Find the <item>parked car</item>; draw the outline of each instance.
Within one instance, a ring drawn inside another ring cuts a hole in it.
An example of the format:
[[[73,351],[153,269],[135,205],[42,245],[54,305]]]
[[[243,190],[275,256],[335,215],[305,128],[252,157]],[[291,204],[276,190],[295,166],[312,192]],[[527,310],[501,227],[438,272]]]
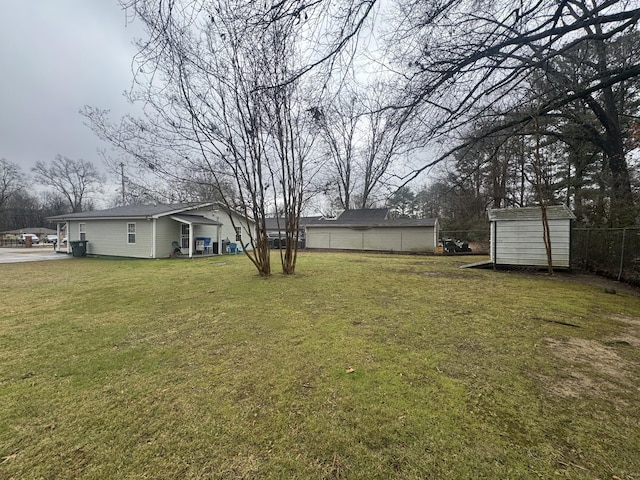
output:
[[[48,234],[47,236],[46,234],[45,241],[47,243],[53,243],[54,245],[57,244],[58,240],[58,236],[56,235]]]
[[[38,244],[39,242],[39,237],[34,234],[24,233],[19,236],[18,241],[20,244],[24,244],[27,237],[30,237],[32,245]]]

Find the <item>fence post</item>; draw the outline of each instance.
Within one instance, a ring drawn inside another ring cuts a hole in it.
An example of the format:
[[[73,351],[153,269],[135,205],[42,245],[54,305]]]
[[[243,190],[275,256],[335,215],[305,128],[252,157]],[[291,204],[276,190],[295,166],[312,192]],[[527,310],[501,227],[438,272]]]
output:
[[[622,242],[621,248],[620,263],[618,276],[617,280],[620,282],[623,269],[624,257],[625,242],[626,234],[626,228],[624,228],[622,234]]]
[[[585,253],[584,258],[584,266],[585,270],[589,270],[589,254],[590,234],[591,230],[587,228],[586,233]]]

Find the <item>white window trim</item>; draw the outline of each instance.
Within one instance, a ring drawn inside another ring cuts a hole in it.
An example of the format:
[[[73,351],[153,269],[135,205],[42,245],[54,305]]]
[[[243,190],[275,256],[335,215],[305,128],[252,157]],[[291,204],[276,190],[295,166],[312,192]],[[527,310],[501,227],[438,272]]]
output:
[[[128,222],[127,225],[127,244],[131,245],[135,245],[136,244],[137,236],[136,222]],[[130,231],[130,226],[133,225],[133,231]],[[133,235],[133,242],[130,241],[131,235]]]
[[[86,223],[80,223],[78,224],[79,230],[79,240],[83,241],[86,240]],[[83,237],[84,234],[84,239]]]

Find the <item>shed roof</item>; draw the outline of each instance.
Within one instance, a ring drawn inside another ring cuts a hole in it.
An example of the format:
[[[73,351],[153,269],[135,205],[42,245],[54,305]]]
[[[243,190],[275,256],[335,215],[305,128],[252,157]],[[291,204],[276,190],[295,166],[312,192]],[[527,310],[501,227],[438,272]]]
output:
[[[360,209],[346,210],[339,216],[335,219],[319,218],[308,223],[307,228],[321,227],[348,228],[357,229],[380,228],[403,227],[434,227],[437,223],[437,219],[433,218],[427,219],[417,219],[407,218],[389,219],[389,208],[377,208],[375,209]]]
[[[389,212],[389,208],[377,208],[373,209],[352,209],[343,211],[337,219],[341,223],[365,223],[378,222],[387,220]]]
[[[323,220],[308,224],[306,228],[311,228],[320,227],[325,228],[329,227],[334,228],[350,228],[355,229],[378,228],[407,227],[434,227],[438,220],[434,218],[422,219],[395,219],[372,221],[343,221],[340,216],[337,220]]]
[[[431,227],[436,225],[436,219],[388,219],[389,209],[385,208],[378,208],[374,209],[360,209],[346,210],[340,215],[334,219],[317,216],[300,218],[300,228],[325,227],[348,228],[361,229],[383,227]],[[277,222],[276,218],[267,218],[266,221],[267,230],[277,230]],[[281,219],[281,227],[282,229],[285,221]]]
[[[530,220],[541,220],[541,209],[538,205],[533,207],[510,208],[504,209],[492,209],[488,210],[489,221],[507,221]],[[564,205],[546,206],[547,216],[548,220],[567,220],[576,218],[574,214]]]

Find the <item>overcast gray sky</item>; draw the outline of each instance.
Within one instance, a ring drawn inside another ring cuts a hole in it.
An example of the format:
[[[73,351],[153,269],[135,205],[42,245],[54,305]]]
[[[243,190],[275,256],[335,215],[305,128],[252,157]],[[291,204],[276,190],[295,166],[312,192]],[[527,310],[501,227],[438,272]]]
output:
[[[95,150],[103,144],[84,123],[85,119],[78,112],[85,104],[111,110],[111,119],[117,119],[131,109],[121,93],[131,86],[131,60],[137,49],[132,44],[134,38],[142,36],[140,22],[127,23],[126,15],[116,0],[0,0],[0,157],[20,165],[24,173],[28,173],[38,160],[52,161],[57,153],[75,159],[82,158],[104,168]]]

